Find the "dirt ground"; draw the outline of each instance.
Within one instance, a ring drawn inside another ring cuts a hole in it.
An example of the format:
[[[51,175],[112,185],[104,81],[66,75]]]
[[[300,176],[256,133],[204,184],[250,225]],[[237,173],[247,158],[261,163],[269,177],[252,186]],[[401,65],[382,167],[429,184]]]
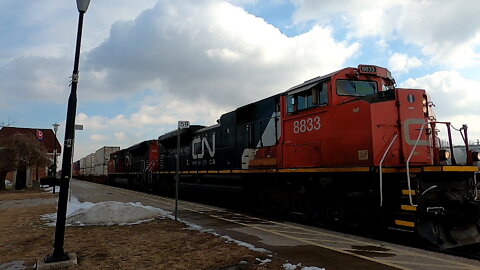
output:
[[[274,254],[255,252],[234,243],[226,243],[224,239],[209,234],[187,229],[183,224],[169,219],[159,219],[147,223],[128,226],[107,226],[67,227],[65,235],[65,251],[77,253],[78,265],[72,269],[221,269],[225,270],[242,269],[258,270],[265,269],[283,269],[281,260],[277,259]],[[38,258],[43,258],[53,250],[54,227],[45,226],[45,221],[41,219],[41,215],[56,212],[56,204],[51,200],[55,195],[41,191],[28,190],[0,192],[0,269],[6,268],[13,262],[23,262],[24,266],[32,269]],[[273,261],[261,265],[260,260],[269,259]],[[39,203],[32,204],[32,200]]]

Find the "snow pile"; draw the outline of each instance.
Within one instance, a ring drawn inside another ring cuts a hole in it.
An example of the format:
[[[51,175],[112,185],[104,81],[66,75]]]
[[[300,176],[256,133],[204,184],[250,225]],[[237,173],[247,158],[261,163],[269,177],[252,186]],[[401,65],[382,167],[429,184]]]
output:
[[[51,187],[47,185],[41,186],[45,192],[53,192],[53,188],[54,188],[53,186]],[[58,193],[60,189],[60,187],[59,186],[55,186],[55,192],[57,192]]]
[[[283,266],[285,270],[297,270],[297,266],[298,267],[301,267],[301,262],[300,264],[294,265],[289,263],[285,263],[287,264],[283,264]],[[311,267],[302,267],[303,268],[298,268],[300,270],[325,270],[325,268]]]
[[[24,264],[26,262],[22,261],[15,261],[11,262],[5,263],[0,263],[0,269],[11,270],[18,270],[27,269],[26,265],[25,267]]]
[[[140,203],[125,203],[110,201],[106,201],[95,204],[88,208],[80,209],[67,216],[66,224],[79,225],[130,225],[150,221],[161,214],[161,210],[148,206],[144,206]]]
[[[66,225],[74,225],[78,226],[93,225],[130,225],[137,224],[153,220],[156,217],[171,217],[171,213],[161,209],[143,205],[139,202],[135,203],[124,203],[111,201],[101,202],[96,204],[89,202],[80,202],[74,196],[67,206],[67,210]],[[45,219],[53,221],[47,225],[55,226],[56,213],[41,216]]]

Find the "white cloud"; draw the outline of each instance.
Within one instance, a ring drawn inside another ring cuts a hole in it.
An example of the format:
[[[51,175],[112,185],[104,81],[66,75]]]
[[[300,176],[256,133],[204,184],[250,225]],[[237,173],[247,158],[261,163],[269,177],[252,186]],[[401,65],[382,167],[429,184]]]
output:
[[[477,93],[480,88],[480,81],[471,80],[461,76],[458,72],[444,71],[440,71],[423,77],[413,79],[409,79],[401,85],[402,87],[413,88],[419,88],[427,90],[431,97],[435,105],[435,110],[437,114],[437,120],[442,121],[451,121],[454,126],[459,127],[463,124],[467,124],[470,128],[469,133],[472,140],[480,139],[480,125],[479,116],[477,108],[480,101],[480,95]]]
[[[176,2],[161,0],[151,9],[144,9],[154,2],[146,0],[134,4],[125,0],[108,10],[109,1],[98,0],[92,3],[85,17],[84,34],[80,67],[79,98],[82,102],[94,101],[110,101],[119,98],[130,98],[148,89],[157,93],[170,93],[173,98],[191,102],[202,97],[214,106],[228,107],[239,106],[272,95],[310,78],[330,72],[341,67],[346,60],[358,50],[359,46],[355,43],[338,42],[333,38],[331,29],[317,26],[306,33],[291,38],[284,35],[275,27],[237,7],[221,0],[191,1]],[[28,40],[13,60],[0,67],[0,92],[8,100],[35,98],[40,101],[64,102],[69,92],[69,79],[71,75],[76,13],[75,6],[63,3],[59,6],[47,5],[53,9],[32,17],[34,21],[42,22],[40,33],[36,33],[33,41]],[[51,24],[45,24],[47,14],[68,10],[74,8],[73,16],[66,23],[65,18],[50,20]],[[33,10],[27,9],[24,14],[34,14]],[[123,2],[122,11],[114,15]],[[108,33],[108,26],[116,20]],[[127,11],[129,6],[135,6],[131,11]],[[144,118],[140,121],[150,121]]]
[[[310,20],[317,21],[323,24],[329,24],[342,25],[348,29],[348,35],[352,38],[356,37],[377,36],[395,43],[413,44],[419,46],[424,54],[430,57],[434,62],[450,66],[460,67],[480,64],[480,55],[477,50],[480,45],[480,20],[478,20],[479,6],[476,0],[461,0],[457,1],[439,0],[427,0],[421,1],[407,0],[403,1],[387,0],[362,1],[358,0],[334,1],[320,0],[293,0],[298,8],[295,12],[295,22],[300,23]]]
[[[381,51],[385,51],[384,52],[388,50],[389,48],[389,46],[386,40],[385,39],[382,39],[378,40],[375,44],[377,48]]]
[[[108,137],[104,135],[98,134],[92,134],[90,137],[91,140],[98,141],[104,141],[108,139]]]
[[[189,120],[192,124],[201,125],[213,125],[222,114],[229,110],[226,108],[221,109],[204,100],[199,100],[195,103],[182,101],[175,99],[170,95],[164,95],[160,97],[150,97],[148,98],[157,101],[155,105],[144,104],[139,107],[137,111],[127,115],[121,114],[112,117],[94,116],[90,116],[83,112],[78,113],[75,123],[84,125],[84,130],[76,134],[77,143],[83,146],[79,153],[74,154],[76,158],[82,157],[81,154],[92,152],[99,148],[107,141],[109,145],[114,145],[121,146],[122,148],[130,146],[144,140],[157,138],[158,136],[174,129],[178,120]],[[89,143],[90,140],[94,142]]]
[[[339,21],[351,31],[351,36],[381,35],[389,25],[385,25],[385,19],[390,15],[390,10],[401,5],[397,0],[377,0],[370,1],[348,0],[343,1],[313,0],[293,0],[297,8],[294,14],[294,20],[298,23],[309,20],[317,21],[323,24],[327,24]],[[392,29],[387,29],[389,31]]]
[[[155,97],[149,97],[153,99],[158,99],[157,105],[141,105],[137,112],[127,115],[120,114],[111,118],[96,116],[90,116],[82,112],[77,115],[75,123],[84,125],[84,131],[93,132],[106,132],[119,131],[113,133],[117,140],[121,140],[126,138],[126,134],[131,128],[142,130],[148,127],[153,127],[160,128],[166,126],[172,127],[176,125],[177,121],[182,120],[188,120],[196,124],[211,125],[215,124],[217,119],[229,109],[225,108],[222,109],[214,106],[207,101],[201,100],[197,103],[186,102],[173,99],[172,96],[166,95],[161,98]]]
[[[114,135],[116,139],[117,140],[121,141],[126,139],[126,136],[124,132],[115,132]]]
[[[67,95],[68,79],[65,73],[66,67],[65,62],[57,58],[48,58],[32,56],[20,57],[0,68],[0,93],[3,99],[13,101],[23,101],[27,100],[48,101],[58,102],[65,100]],[[63,74],[66,76],[57,76]]]
[[[21,39],[20,46],[14,50],[22,55],[35,56],[51,56],[53,55],[72,56],[74,50],[78,17],[78,13],[75,1],[53,1],[47,0],[39,2],[32,2],[27,4],[23,1],[9,0],[2,0],[0,3],[0,31],[4,26],[14,25],[18,32],[4,31],[8,36],[12,36],[16,39]],[[90,6],[84,18],[84,34],[82,40],[82,49],[89,50],[96,46],[108,37],[110,27],[115,21],[122,20],[131,20],[138,16],[138,14],[147,8],[151,8],[158,0],[138,0],[134,1],[126,0],[117,0],[113,3],[108,0],[96,0],[91,2]]]
[[[210,1],[183,1],[179,2],[161,1],[152,9],[145,11],[133,21],[124,21],[116,23],[111,29],[110,36],[103,44],[88,54],[88,60],[85,67],[87,73],[86,86],[90,92],[89,96],[97,96],[99,92],[115,95],[127,95],[142,89],[152,89],[157,92],[167,92],[176,98],[192,101],[202,97],[217,106],[238,106],[279,92],[312,77],[327,73],[339,67],[358,49],[358,45],[338,42],[332,37],[331,29],[327,28],[315,27],[308,32],[292,38],[285,36],[275,27],[237,7],[225,2],[212,0]],[[92,78],[92,72],[99,72],[103,76]]]
[[[415,68],[422,66],[422,61],[415,57],[409,57],[408,55],[399,53],[394,53],[389,60],[389,66],[393,72],[400,72],[407,73],[410,69]]]

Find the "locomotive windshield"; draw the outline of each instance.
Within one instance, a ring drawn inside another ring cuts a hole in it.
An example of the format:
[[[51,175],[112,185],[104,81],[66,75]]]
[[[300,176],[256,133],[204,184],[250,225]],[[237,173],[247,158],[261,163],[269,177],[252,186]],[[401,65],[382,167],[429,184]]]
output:
[[[336,90],[338,95],[343,96],[365,96],[376,93],[377,91],[377,83],[374,81],[347,80],[346,80],[337,80],[336,83]]]

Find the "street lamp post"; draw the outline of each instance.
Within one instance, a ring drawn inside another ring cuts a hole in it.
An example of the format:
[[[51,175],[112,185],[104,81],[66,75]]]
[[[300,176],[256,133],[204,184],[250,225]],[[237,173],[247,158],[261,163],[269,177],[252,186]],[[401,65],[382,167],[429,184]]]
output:
[[[76,0],[79,13],[79,17],[77,34],[75,55],[71,86],[71,91],[68,102],[67,115],[65,129],[64,149],[63,153],[61,179],[56,225],[55,231],[54,248],[53,254],[52,254],[43,259],[46,263],[64,261],[69,260],[69,256],[64,250],[64,239],[66,215],[69,184],[71,176],[71,167],[72,153],[74,141],[76,107],[77,103],[77,94],[76,96],[78,80],[80,51],[83,22],[83,18],[89,6],[90,0]]]
[[[55,138],[54,145],[54,159],[53,178],[53,194],[55,194],[57,180],[56,176],[57,168],[57,135],[58,127],[61,126],[57,123],[54,123],[53,125]]]

